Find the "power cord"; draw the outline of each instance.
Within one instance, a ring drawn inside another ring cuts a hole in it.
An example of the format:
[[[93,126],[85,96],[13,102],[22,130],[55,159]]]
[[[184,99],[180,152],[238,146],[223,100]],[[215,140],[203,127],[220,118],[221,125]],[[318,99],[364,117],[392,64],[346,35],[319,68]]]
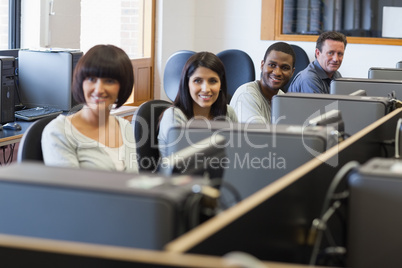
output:
[[[347,163],[337,172],[332,181],[329,187],[325,197],[324,202],[321,213],[319,218],[313,220],[312,227],[310,233],[310,240],[314,241],[313,251],[310,260],[310,265],[315,265],[317,262],[318,256],[321,246],[322,238],[323,234],[325,234],[329,243],[331,244],[331,247],[325,249],[324,252],[328,253],[330,251],[333,255],[337,252],[336,256],[343,255],[347,252],[345,248],[336,246],[335,241],[332,236],[327,225],[328,221],[336,211],[338,211],[342,204],[341,200],[347,199],[349,195],[349,191],[345,191],[340,193],[334,193],[343,179],[345,179],[347,174],[353,169],[359,166],[359,163],[356,161],[352,161]],[[332,200],[334,202],[331,204]]]
[[[10,145],[1,146],[2,151],[3,155],[3,163],[0,163],[0,166],[11,164],[13,160],[14,156],[14,154],[15,144],[8,144]],[[9,148],[9,153],[8,157],[6,156],[7,152],[6,149]]]

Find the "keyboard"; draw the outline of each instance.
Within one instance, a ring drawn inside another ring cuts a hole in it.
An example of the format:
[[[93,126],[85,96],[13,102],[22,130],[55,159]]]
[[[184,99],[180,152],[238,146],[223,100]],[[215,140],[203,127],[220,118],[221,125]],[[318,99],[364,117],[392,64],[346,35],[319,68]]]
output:
[[[45,117],[51,116],[55,116],[64,112],[62,110],[50,107],[35,107],[37,108],[22,109],[24,110],[15,111],[15,117],[26,121],[30,121]]]

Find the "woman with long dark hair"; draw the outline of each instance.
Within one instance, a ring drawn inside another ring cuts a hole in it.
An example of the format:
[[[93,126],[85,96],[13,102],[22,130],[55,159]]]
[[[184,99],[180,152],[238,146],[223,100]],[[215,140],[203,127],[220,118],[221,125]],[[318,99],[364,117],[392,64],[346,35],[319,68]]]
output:
[[[181,76],[178,93],[172,107],[168,108],[163,114],[160,121],[158,139],[158,145],[162,157],[166,157],[167,135],[168,131],[172,126],[185,125],[191,119],[224,120],[237,122],[237,118],[235,112],[227,103],[227,85],[224,65],[221,61],[215,54],[208,52],[199,52],[190,57],[183,69]]]

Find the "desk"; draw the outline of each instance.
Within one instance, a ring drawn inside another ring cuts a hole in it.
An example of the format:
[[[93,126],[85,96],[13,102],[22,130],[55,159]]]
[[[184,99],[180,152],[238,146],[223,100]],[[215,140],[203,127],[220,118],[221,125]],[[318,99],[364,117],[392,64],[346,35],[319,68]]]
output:
[[[4,129],[0,131],[0,147],[15,143],[18,143],[21,139],[23,135],[28,128],[34,121],[30,122],[26,121],[16,121],[20,126],[21,124],[22,129],[17,131],[15,130]]]

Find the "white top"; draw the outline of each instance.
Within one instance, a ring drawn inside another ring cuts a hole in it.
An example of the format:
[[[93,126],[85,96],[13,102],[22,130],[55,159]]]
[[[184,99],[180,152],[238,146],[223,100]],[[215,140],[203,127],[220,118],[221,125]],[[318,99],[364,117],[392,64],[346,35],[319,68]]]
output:
[[[105,145],[97,141],[86,136],[76,129],[65,115],[59,115],[46,126],[42,134],[42,151],[45,165],[84,168],[101,169],[115,171],[117,170],[116,163],[108,152]],[[116,148],[118,157],[117,161],[122,161],[124,164],[124,168],[119,170],[138,173],[138,166],[135,140],[132,126],[129,121],[119,117],[116,118],[119,124],[123,141],[123,147]]]
[[[114,148],[105,146],[104,149],[106,152],[110,157],[116,168],[116,170],[120,171],[124,171],[125,169],[125,165],[123,160],[119,159],[119,152],[120,150],[124,150],[124,146],[122,146]]]
[[[236,90],[231,100],[230,104],[233,108],[236,113],[239,122],[244,123],[271,123],[271,101],[264,97],[259,86],[258,81],[254,81],[242,85]],[[279,90],[277,94],[286,94],[281,90]]]
[[[169,129],[174,126],[185,126],[188,121],[189,121],[183,112],[179,108],[171,107],[164,111],[163,116],[160,122],[159,128],[158,139],[158,146],[160,154],[163,158],[167,156],[168,137],[167,137]],[[237,117],[232,107],[227,104],[227,110],[226,121],[238,122]]]

